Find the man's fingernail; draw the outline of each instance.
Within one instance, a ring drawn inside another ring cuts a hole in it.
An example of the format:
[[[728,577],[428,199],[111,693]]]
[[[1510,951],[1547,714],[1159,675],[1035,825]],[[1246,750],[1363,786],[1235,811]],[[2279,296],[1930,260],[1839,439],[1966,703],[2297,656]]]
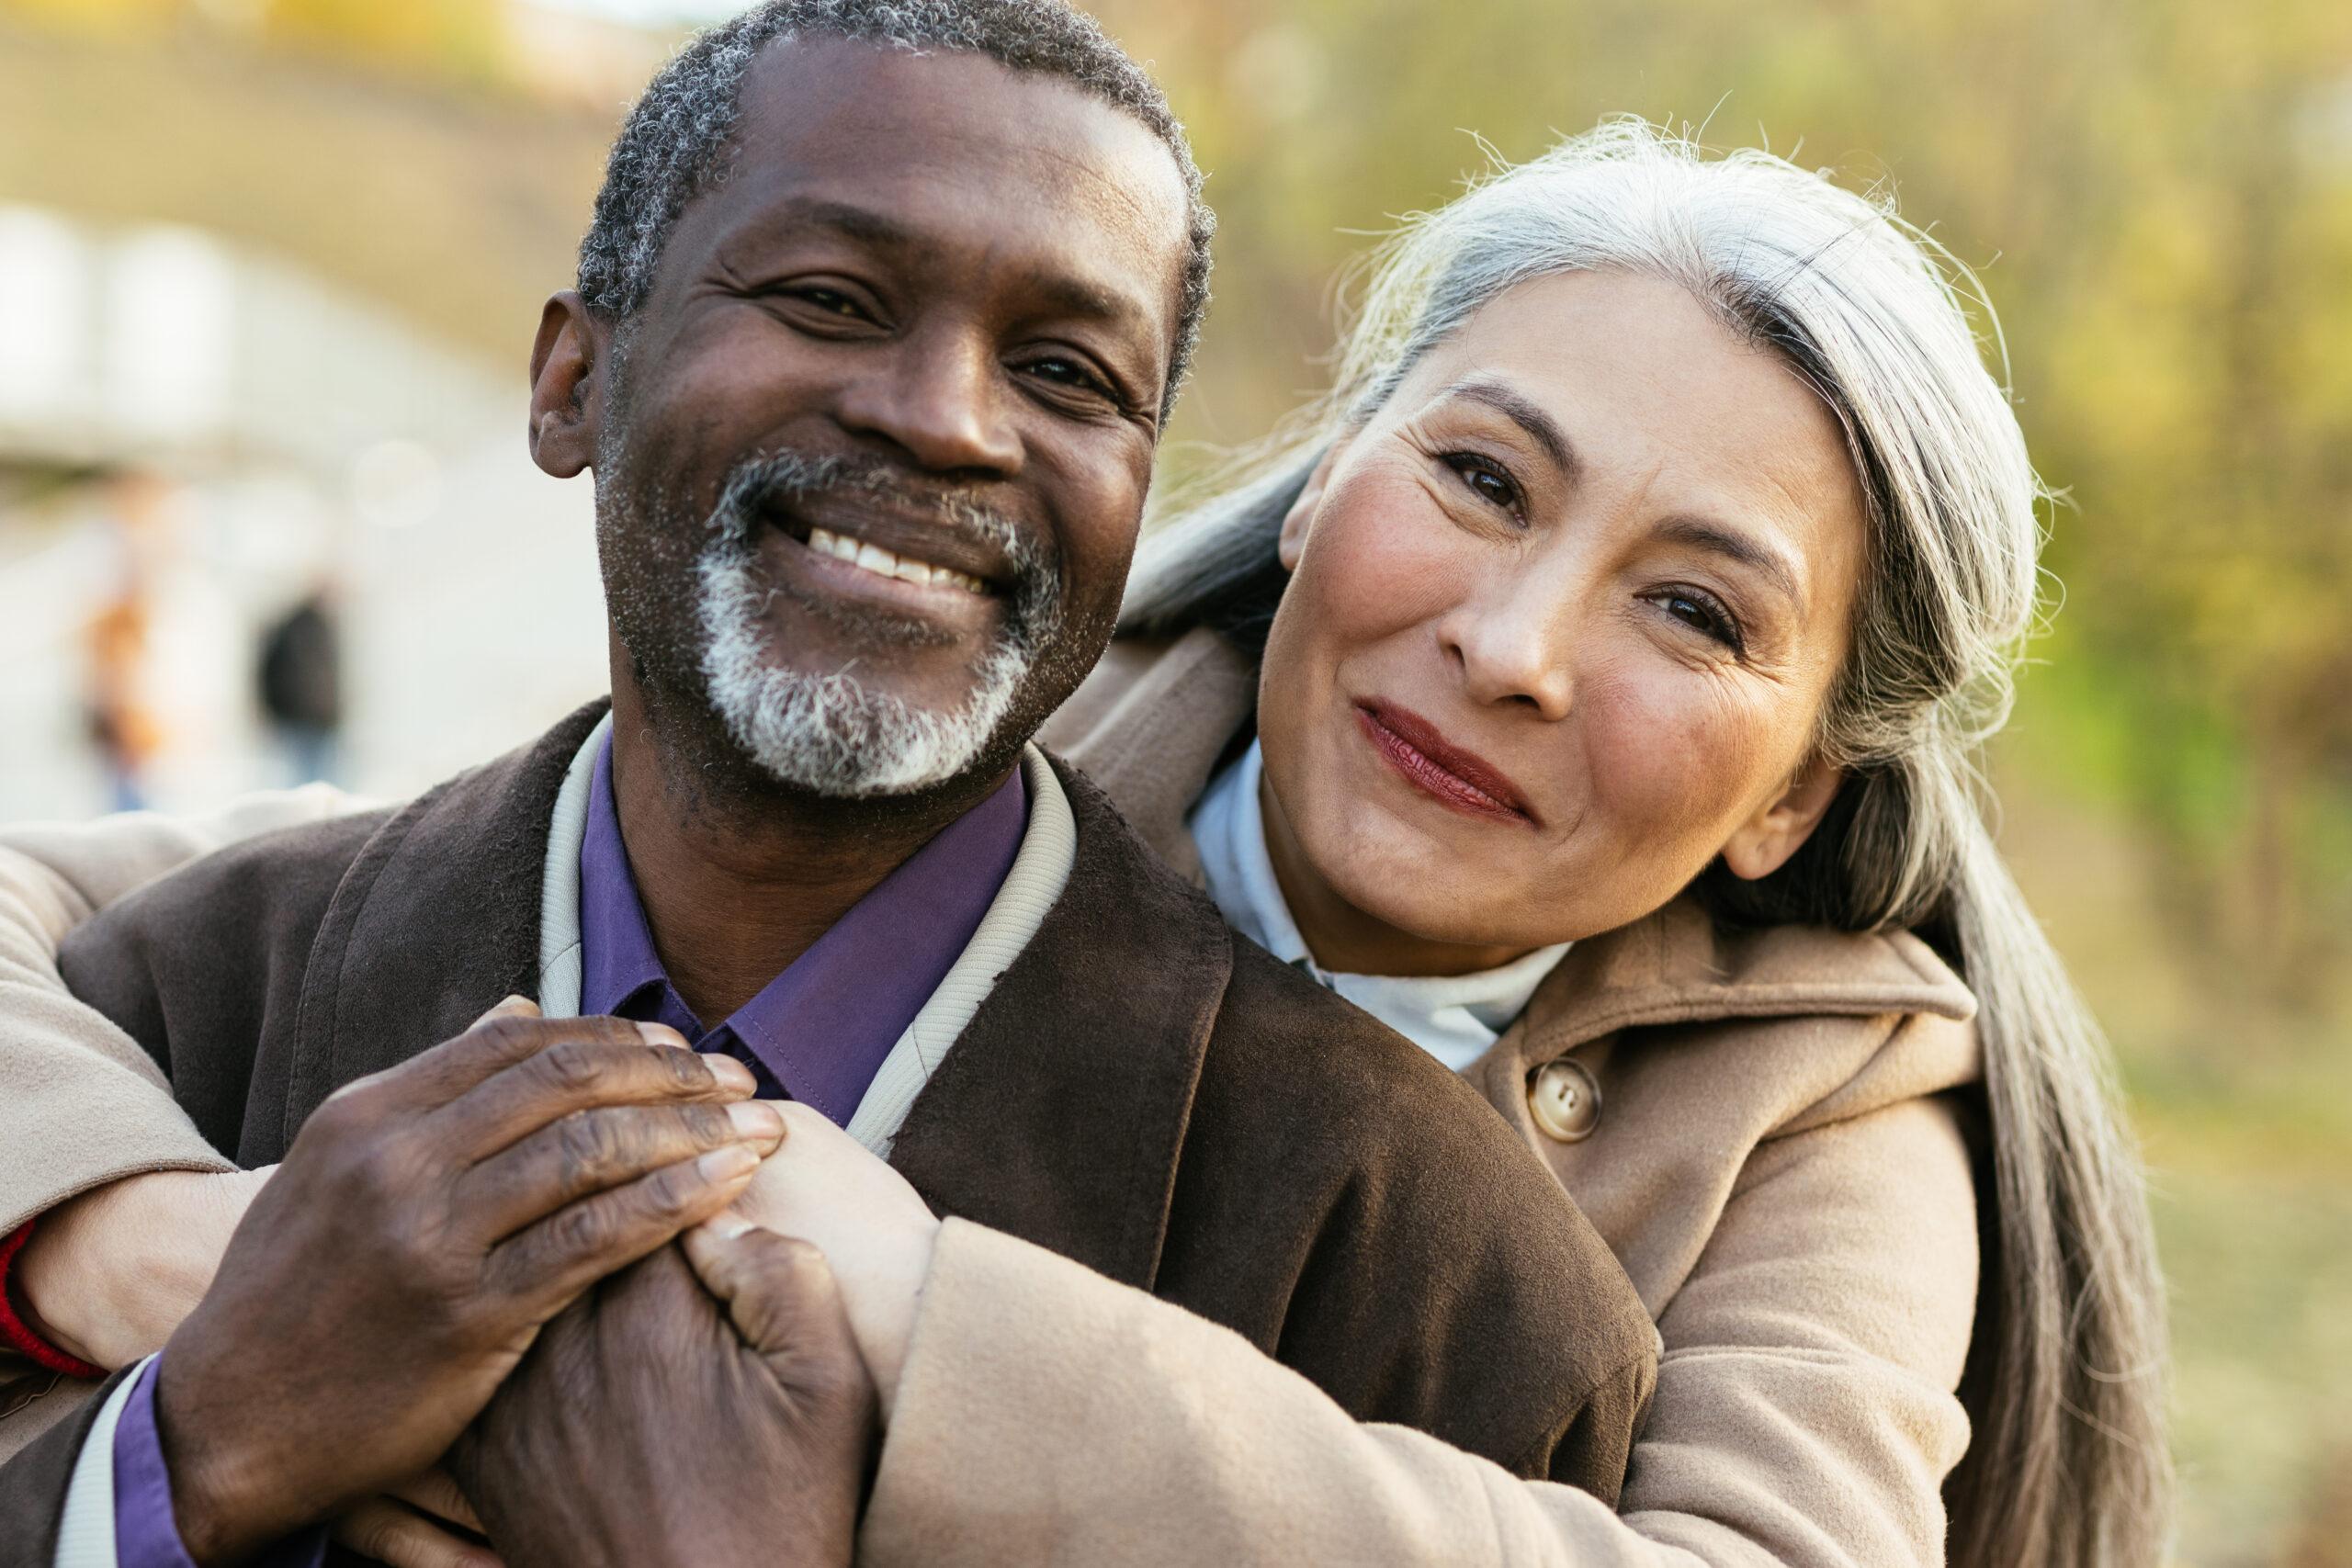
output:
[[[714,1185],[729,1182],[748,1174],[759,1165],[759,1156],[742,1144],[731,1144],[701,1156],[698,1161],[698,1169],[705,1181]]]
[[[639,1023],[637,1027],[641,1038],[647,1044],[684,1049],[688,1047],[688,1043],[679,1032],[667,1026],[656,1023]]]
[[[730,1241],[755,1228],[751,1223],[729,1210],[703,1223],[702,1228],[708,1231],[720,1240]]]
[[[721,1086],[729,1089],[748,1093],[756,1090],[757,1085],[755,1077],[744,1065],[729,1055],[713,1053],[705,1055],[702,1058],[706,1066]]]
[[[748,1140],[773,1146],[781,1143],[785,1134],[785,1122],[781,1114],[772,1103],[756,1100],[736,1102],[727,1108],[729,1117],[738,1134]]]

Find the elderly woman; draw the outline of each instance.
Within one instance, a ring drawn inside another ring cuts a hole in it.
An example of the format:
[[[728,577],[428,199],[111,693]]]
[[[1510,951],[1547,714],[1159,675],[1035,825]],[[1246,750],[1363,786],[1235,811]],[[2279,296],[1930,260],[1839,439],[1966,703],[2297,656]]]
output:
[[[809,1113],[752,1190],[755,1214],[826,1247],[882,1393],[890,1427],[860,1551],[865,1561],[1973,1565],[2154,1562],[2165,1527],[2161,1303],[2135,1162],[2109,1100],[2104,1048],[1996,853],[1972,785],[1978,746],[2007,712],[2011,663],[2035,614],[2039,491],[2010,409],[1928,243],[1875,206],[1760,153],[1714,160],[1628,122],[1571,141],[1412,225],[1380,258],[1331,390],[1238,487],[1170,526],[1138,571],[1123,642],[1057,722],[1059,742],[1240,930],[1417,1041],[1482,1090],[1610,1240],[1656,1317],[1665,1357],[1618,1511],[1397,1429],[1355,1426],[1312,1387],[1219,1328],[976,1225],[936,1222],[891,1171]],[[144,1350],[184,1306],[251,1176],[125,1183],[61,1213],[50,1267],[89,1280],[127,1266],[168,1215],[188,1278],[164,1301],[94,1313],[82,1342],[108,1362]],[[164,1099],[83,1045],[90,1094],[127,1108],[76,1160],[78,1186],[153,1166],[219,1167]],[[102,897],[209,838],[118,824],[25,846]],[[139,1058],[60,997],[23,909],[9,931],[38,1006],[10,1009],[6,1050],[72,1035]],[[53,1173],[12,1170],[0,1211],[25,1214],[69,1195]],[[78,910],[73,888],[19,862],[20,882]]]

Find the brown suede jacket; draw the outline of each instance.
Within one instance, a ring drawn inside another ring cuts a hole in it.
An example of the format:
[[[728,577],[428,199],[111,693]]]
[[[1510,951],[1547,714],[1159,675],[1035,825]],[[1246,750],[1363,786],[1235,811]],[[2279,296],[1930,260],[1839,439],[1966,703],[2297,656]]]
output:
[[[1646,1314],[1605,1245],[1475,1092],[1398,1036],[1230,933],[1208,902],[1163,866],[1081,776],[1059,770],[1077,820],[1076,861],[1065,893],[916,1100],[890,1156],[935,1210],[1038,1245],[1226,1326],[1307,1377],[1354,1417],[1414,1427],[1509,1468],[1613,1497],[1654,1381],[1656,1340]],[[164,879],[83,924],[63,943],[60,967],[75,992],[145,1047],[206,1140],[248,1168],[278,1160],[304,1120],[334,1089],[456,1034],[499,998],[536,984],[542,867],[558,784],[601,710],[590,708],[527,748],[393,810],[350,816],[250,840]],[[0,1538],[46,1551],[91,1404],[0,1468]]]

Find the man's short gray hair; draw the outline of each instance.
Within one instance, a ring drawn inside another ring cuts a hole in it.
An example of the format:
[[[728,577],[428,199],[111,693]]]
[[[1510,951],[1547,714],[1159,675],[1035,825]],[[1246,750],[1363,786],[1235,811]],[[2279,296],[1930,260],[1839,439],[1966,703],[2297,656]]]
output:
[[[642,305],[678,218],[692,200],[724,180],[740,118],[741,83],[763,48],[780,38],[815,34],[916,51],[968,51],[988,56],[1013,70],[1057,77],[1129,113],[1162,141],[1176,163],[1186,186],[1190,243],[1162,412],[1171,406],[1191,359],[1207,303],[1214,217],[1203,197],[1203,179],[1182,129],[1156,82],[1091,19],[1061,0],[770,0],[702,33],[663,68],[633,107],[612,150],[592,225],[582,245],[578,287],[589,307],[611,318],[626,318]]]

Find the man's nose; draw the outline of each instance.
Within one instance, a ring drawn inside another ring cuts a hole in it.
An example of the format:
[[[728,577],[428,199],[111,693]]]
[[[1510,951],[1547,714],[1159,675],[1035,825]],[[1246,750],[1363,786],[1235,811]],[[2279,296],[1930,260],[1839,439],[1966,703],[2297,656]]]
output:
[[[991,477],[1009,477],[1022,467],[1023,449],[1006,403],[1000,367],[989,346],[945,333],[910,339],[843,390],[838,411],[842,426],[856,434],[878,437],[901,448],[923,469],[944,473],[978,471]]]
[[[1553,572],[1502,572],[1453,609],[1438,626],[1442,644],[1456,663],[1467,694],[1476,705],[1525,706],[1548,722],[1566,718],[1575,701],[1574,651],[1582,614],[1580,593]]]

